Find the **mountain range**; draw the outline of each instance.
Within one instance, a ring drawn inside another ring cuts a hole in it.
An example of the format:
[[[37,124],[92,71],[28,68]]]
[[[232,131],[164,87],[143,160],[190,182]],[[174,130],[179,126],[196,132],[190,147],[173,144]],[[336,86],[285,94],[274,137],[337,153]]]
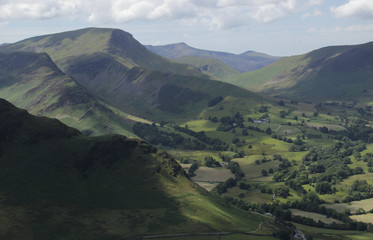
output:
[[[176,59],[189,56],[217,59],[240,72],[247,72],[259,69],[265,67],[281,58],[272,56],[266,54],[253,51],[248,51],[241,54],[236,54],[224,52],[204,50],[191,47],[184,43],[177,43],[173,44],[158,46],[147,45],[146,47],[153,52],[161,56],[166,57],[170,59]]]
[[[126,113],[155,121],[196,116],[206,108],[208,101],[219,96],[232,96],[240,98],[251,99],[256,102],[262,101],[260,97],[248,91],[227,83],[211,80],[209,76],[191,66],[175,63],[149,51],[130,35],[122,30],[90,28],[81,30],[31,38],[12,44],[0,47],[0,51],[9,53],[13,51],[47,53],[62,72],[72,77],[98,99]]]

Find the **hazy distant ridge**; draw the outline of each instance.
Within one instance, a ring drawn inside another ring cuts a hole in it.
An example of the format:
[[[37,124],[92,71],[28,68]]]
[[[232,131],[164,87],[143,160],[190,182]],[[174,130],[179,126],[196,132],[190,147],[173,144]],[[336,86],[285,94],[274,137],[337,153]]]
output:
[[[147,45],[146,47],[153,52],[157,54],[171,59],[183,57],[188,56],[192,56],[205,57],[217,59],[223,62],[229,66],[241,72],[247,72],[259,69],[265,67],[281,58],[264,54],[252,51],[248,51],[244,53],[240,54],[234,54],[225,52],[213,51],[204,50],[191,47],[184,43],[175,43],[177,44],[172,44],[160,46],[155,46]]]

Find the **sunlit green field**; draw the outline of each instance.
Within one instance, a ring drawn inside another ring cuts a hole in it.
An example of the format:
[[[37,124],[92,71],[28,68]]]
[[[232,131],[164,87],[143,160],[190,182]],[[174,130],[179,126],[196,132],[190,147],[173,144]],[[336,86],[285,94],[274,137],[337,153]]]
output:
[[[343,212],[346,209],[350,209],[350,212],[353,213],[357,211],[357,210],[361,208],[362,209],[365,211],[369,211],[373,209],[373,199],[371,198],[372,199],[367,199],[359,201],[353,201],[349,203],[343,203],[329,204],[323,205],[328,208],[334,209],[339,212]]]
[[[334,222],[337,223],[343,223],[337,219],[329,218],[325,215],[319,214],[320,213],[308,212],[296,209],[290,209],[293,215],[298,216],[304,217],[311,218],[315,221],[321,221],[325,223],[330,224]]]

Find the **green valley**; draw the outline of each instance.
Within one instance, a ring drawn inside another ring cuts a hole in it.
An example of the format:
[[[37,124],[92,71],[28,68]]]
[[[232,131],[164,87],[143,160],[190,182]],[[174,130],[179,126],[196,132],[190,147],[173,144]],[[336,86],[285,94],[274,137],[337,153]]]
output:
[[[0,219],[7,223],[0,230],[0,238],[11,239],[86,239],[155,238],[181,239],[369,239],[373,231],[373,156],[372,43],[321,48],[306,54],[279,59],[250,51],[237,56],[270,60],[261,69],[245,73],[226,62],[235,54],[198,50],[181,43],[158,47],[142,45],[128,33],[117,29],[88,28],[74,31],[35,37],[15,43],[0,46],[0,97],[38,117],[16,108],[4,100],[0,100]],[[246,59],[240,63],[249,67]]]

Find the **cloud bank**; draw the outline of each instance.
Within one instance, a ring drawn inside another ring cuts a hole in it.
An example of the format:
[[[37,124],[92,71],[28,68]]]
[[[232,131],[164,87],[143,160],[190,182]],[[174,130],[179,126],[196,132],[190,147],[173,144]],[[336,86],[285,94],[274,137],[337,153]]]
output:
[[[331,10],[336,17],[352,17],[360,19],[373,19],[373,1],[371,0],[349,0],[347,3],[339,6],[335,6],[331,8]]]
[[[218,0],[111,0],[104,1],[100,0],[40,0],[0,0],[0,22],[19,20],[40,19],[48,19],[61,17],[76,18],[80,18],[95,23],[122,23],[134,21],[180,21],[185,24],[202,24],[212,28],[220,29],[233,27],[247,24],[251,22],[269,22],[289,16],[302,10],[323,4],[323,0]]]

